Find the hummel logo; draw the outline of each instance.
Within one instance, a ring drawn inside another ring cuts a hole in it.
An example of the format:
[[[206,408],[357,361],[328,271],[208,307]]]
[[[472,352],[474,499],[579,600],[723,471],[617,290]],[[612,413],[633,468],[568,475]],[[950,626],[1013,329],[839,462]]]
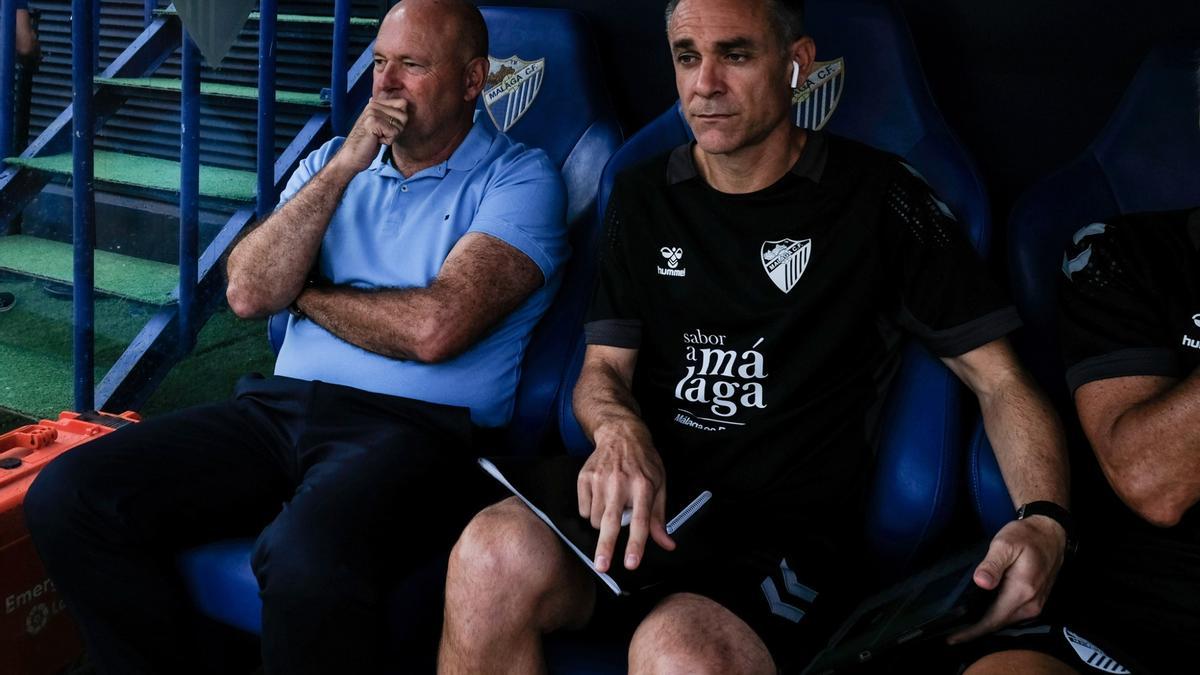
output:
[[[1199,313],[1192,316],[1193,321],[1197,327],[1200,327],[1200,313]]]
[[[661,247],[660,253],[667,263],[667,269],[660,266],[656,267],[658,274],[665,276],[683,277],[686,276],[686,268],[677,268],[684,251],[679,247]]]
[[[1184,335],[1182,341],[1182,345],[1185,346],[1196,349],[1200,349],[1200,340],[1194,339],[1187,335]]]

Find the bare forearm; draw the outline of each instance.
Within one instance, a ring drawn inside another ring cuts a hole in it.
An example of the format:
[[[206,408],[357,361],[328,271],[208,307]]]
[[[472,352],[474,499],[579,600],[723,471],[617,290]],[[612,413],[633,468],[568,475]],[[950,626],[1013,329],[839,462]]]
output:
[[[485,234],[468,232],[451,250],[438,275],[428,286],[409,288],[360,289],[348,286],[318,287],[305,290],[296,300],[298,307],[314,321],[344,340],[364,349],[393,358],[435,363],[455,357],[467,350],[522,303],[542,282],[542,272],[530,258],[510,245]]]
[[[439,308],[433,293],[427,288],[365,290],[343,286],[306,289],[296,303],[308,318],[338,337],[363,349],[395,359],[433,361],[426,352],[426,345],[431,341],[428,318],[436,318]]]
[[[287,306],[298,296],[313,265],[326,229],[347,185],[354,174],[332,161],[315,176],[287,203],[239,242],[230,254],[227,268],[229,281],[227,295],[230,305],[239,316],[247,317],[267,315]]]
[[[1128,409],[1113,420],[1109,438],[1104,443],[1095,443],[1102,467],[1123,498],[1133,506],[1162,524],[1170,524],[1200,500],[1200,426],[1194,423],[1200,414],[1200,370],[1158,395]]]
[[[1065,506],[1069,505],[1069,470],[1064,436],[1060,422],[1049,402],[1024,372],[1017,372],[1008,383],[980,400],[984,423],[1014,505],[1019,505],[1033,501],[1048,500]]]
[[[39,51],[40,45],[36,34],[33,29],[32,22],[28,10],[21,9],[16,11],[16,31],[15,35],[16,49],[16,53],[21,56],[30,56],[35,54]]]
[[[585,435],[594,442],[597,431],[606,426],[631,426],[645,428],[640,416],[640,409],[629,386],[615,369],[603,362],[585,363],[575,388],[573,401],[575,414]]]

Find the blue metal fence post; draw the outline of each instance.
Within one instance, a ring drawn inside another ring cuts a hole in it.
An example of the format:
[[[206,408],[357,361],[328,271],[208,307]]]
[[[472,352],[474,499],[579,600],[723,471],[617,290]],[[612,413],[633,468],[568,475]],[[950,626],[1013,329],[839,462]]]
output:
[[[350,0],[335,0],[335,7],[333,33],[333,47],[331,81],[332,98],[331,125],[334,136],[346,135],[347,127],[346,111],[347,97],[347,54],[349,46],[349,29],[351,5]]]
[[[74,404],[76,410],[88,410],[94,407],[94,258],[95,236],[94,171],[93,139],[94,133],[93,85],[94,59],[94,0],[72,0],[72,49],[74,58],[72,115],[73,123],[73,208],[74,267],[73,271],[74,369]]]
[[[268,216],[275,205],[275,154],[274,150],[275,124],[276,48],[277,0],[261,0],[260,4],[257,150],[257,213],[259,220]]]
[[[4,158],[13,155],[14,118],[15,56],[16,0],[0,0],[0,171],[5,170]]]
[[[149,26],[154,18],[154,11],[157,7],[157,3],[156,0],[144,0],[144,10],[143,14],[144,20],[144,26]]]
[[[93,33],[93,70],[98,71],[100,67],[101,60],[100,55],[101,31],[101,0],[93,0],[93,13],[92,17]]]
[[[197,46],[184,29],[182,44],[181,126],[180,155],[181,173],[180,198],[179,262],[179,346],[182,354],[193,348],[195,338],[194,321],[196,317],[195,304],[199,248],[199,182],[200,54]]]

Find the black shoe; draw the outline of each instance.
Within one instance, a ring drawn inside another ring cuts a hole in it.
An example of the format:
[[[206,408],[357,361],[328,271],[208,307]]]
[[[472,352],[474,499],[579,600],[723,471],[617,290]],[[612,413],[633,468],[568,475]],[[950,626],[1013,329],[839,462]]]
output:
[[[0,312],[5,312],[12,308],[15,304],[16,298],[14,294],[9,292],[0,292]]]

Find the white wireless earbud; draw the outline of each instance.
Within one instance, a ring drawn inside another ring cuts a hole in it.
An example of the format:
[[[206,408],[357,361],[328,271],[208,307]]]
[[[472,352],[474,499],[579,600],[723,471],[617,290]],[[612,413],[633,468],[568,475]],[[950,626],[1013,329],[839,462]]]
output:
[[[797,61],[793,61],[792,64],[793,66],[791,80],[791,88],[795,89],[798,85],[800,72],[800,66]]]

